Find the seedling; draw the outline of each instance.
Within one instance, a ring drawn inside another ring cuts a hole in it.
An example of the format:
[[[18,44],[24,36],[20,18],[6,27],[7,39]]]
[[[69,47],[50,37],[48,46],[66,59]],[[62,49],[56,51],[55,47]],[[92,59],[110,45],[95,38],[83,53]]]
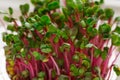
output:
[[[89,0],[63,0],[65,6],[60,5],[60,0],[30,0],[35,7],[33,12],[29,12],[29,5],[27,4],[20,5],[21,14],[18,20],[14,18],[13,14],[13,10],[10,6],[8,14],[5,15],[4,20],[10,23],[6,28],[12,32],[10,34],[4,33],[3,37],[3,41],[8,45],[5,46],[5,50],[7,61],[7,70],[9,75],[12,80],[105,80],[109,80],[112,68],[114,67],[114,71],[115,71],[117,75],[120,75],[120,70],[118,66],[114,65],[114,63],[120,53],[116,54],[116,58],[112,63],[110,67],[108,65],[110,61],[111,56],[115,54],[114,52],[120,45],[120,29],[119,25],[120,17],[118,17],[112,21],[112,18],[114,14],[113,10],[109,8],[103,9],[99,6],[104,2],[103,0],[92,2]],[[116,29],[112,30],[113,24],[117,24]],[[21,25],[18,24],[17,21],[21,21]],[[13,34],[14,31],[18,34]],[[109,75],[109,77],[106,76]]]

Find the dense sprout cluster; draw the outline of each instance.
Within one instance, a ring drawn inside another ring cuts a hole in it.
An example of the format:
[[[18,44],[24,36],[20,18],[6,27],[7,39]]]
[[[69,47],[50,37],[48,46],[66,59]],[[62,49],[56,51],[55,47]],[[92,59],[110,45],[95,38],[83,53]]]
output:
[[[103,0],[93,2],[89,0],[35,0],[31,0],[32,4],[35,6],[34,11],[29,13],[29,5],[27,4],[20,5],[21,16],[19,17],[20,25],[17,22],[13,15],[13,10],[10,6],[9,10],[8,15],[4,16],[4,20],[10,23],[6,28],[12,32],[10,33],[3,33],[3,40],[8,45],[4,47],[6,55],[7,61],[7,70],[12,80],[105,80],[108,73],[108,80],[109,80],[109,76],[112,68],[116,71],[117,75],[120,75],[120,70],[114,63],[117,57],[116,57],[109,68],[108,64],[110,59],[113,54],[113,52],[116,48],[116,46],[120,46],[120,27],[118,22],[120,21],[120,17],[117,17],[113,22],[112,20],[113,14],[114,16],[114,11],[109,8],[103,9],[99,6],[103,3]],[[112,25],[117,24],[114,30],[112,30]],[[118,57],[119,53],[115,53]],[[111,43],[109,46],[109,41]]]

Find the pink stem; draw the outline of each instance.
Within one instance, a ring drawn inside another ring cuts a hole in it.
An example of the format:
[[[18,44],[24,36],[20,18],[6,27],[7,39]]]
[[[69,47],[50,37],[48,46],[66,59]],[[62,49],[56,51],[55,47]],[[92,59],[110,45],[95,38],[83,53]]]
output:
[[[109,80],[111,74],[112,68],[113,65],[119,56],[120,55],[120,51],[116,56],[113,62],[112,63],[112,64],[108,70],[107,73],[110,69],[110,72],[107,80]]]
[[[67,56],[67,52],[65,50],[64,54],[65,66],[66,64],[65,68],[66,68],[68,74],[70,74],[69,71],[70,73],[70,68],[69,61]]]
[[[39,32],[38,30],[33,31],[35,32],[40,39],[44,38],[43,37]]]
[[[51,55],[50,58],[55,66],[57,71],[57,75],[60,75],[60,71],[58,66],[53,57]]]

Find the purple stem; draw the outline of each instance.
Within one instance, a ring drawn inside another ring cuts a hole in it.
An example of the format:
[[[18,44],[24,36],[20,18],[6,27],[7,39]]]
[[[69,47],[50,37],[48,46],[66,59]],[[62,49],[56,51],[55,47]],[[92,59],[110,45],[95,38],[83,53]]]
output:
[[[53,57],[51,55],[50,58],[55,66],[57,71],[57,75],[60,75],[60,71],[58,66]]]
[[[67,51],[65,51],[64,56],[65,63],[65,67],[67,71],[68,74],[70,74],[70,68],[69,61],[67,55]]]

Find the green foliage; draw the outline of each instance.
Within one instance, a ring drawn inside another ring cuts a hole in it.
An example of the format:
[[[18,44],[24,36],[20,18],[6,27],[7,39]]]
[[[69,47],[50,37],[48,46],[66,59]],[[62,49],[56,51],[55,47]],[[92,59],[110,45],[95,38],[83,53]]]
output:
[[[115,18],[115,21],[119,22],[120,20],[120,16],[119,16]]]
[[[119,34],[120,34],[120,27],[118,26],[117,26],[114,31],[115,32]]]
[[[90,68],[90,60],[86,58],[87,59],[83,59],[82,61],[82,65],[86,67],[86,68]]]
[[[64,50],[70,51],[70,44],[68,43],[63,43],[61,47],[60,45],[60,51],[62,52],[66,51]]]
[[[12,15],[13,14],[13,10],[10,6],[8,9],[9,10],[9,14]]]
[[[40,78],[44,78],[45,76],[45,72],[42,72],[42,71],[38,73],[38,77]]]
[[[29,71],[27,70],[23,70],[25,71],[22,71],[21,75],[25,78],[27,78],[29,75]]]
[[[73,55],[73,60],[77,62],[79,62],[80,58],[78,54],[74,54],[76,55]]]
[[[50,45],[46,44],[41,44],[40,48],[42,52],[47,53],[53,52],[52,51],[52,49]]]
[[[69,76],[64,75],[60,75],[58,78],[58,80],[69,80],[68,77]]]
[[[96,36],[98,32],[97,29],[96,29],[92,27],[88,27],[87,30],[88,34],[92,37]]]
[[[59,8],[59,2],[58,1],[54,1],[48,4],[48,8],[49,10],[53,10]]]
[[[100,80],[100,78],[98,77],[96,77],[92,80]]]
[[[20,5],[20,10],[22,14],[22,15],[26,15],[28,13],[29,9],[29,4],[25,3],[27,4]]]
[[[104,51],[102,51],[101,56],[104,61],[107,57],[109,47],[108,49],[108,47],[104,47]]]
[[[110,37],[109,32],[110,34],[111,29],[110,25],[106,23],[105,23],[99,26],[99,33],[102,34],[103,38],[105,39]]]
[[[112,30],[111,29],[110,25],[109,25],[105,23],[99,26],[99,33],[103,34],[108,33]]]
[[[11,24],[7,26],[7,30],[9,30],[13,32],[14,30],[15,32],[15,26]]]
[[[73,63],[70,67],[70,69],[72,73],[73,76],[79,76],[83,75],[85,71],[84,68],[77,68]]]
[[[111,35],[112,43],[112,44],[116,46],[120,46],[120,38],[119,34],[115,33]]]
[[[44,56],[43,56],[39,53],[35,51],[31,54],[35,57],[36,60],[43,60],[44,58]]]
[[[94,53],[94,57],[98,58],[102,52],[100,49],[95,49]]]
[[[13,19],[7,16],[4,16],[3,19],[7,22],[12,22]]]
[[[83,20],[80,22],[82,27],[86,27],[86,22]]]
[[[112,9],[108,8],[106,8],[105,11],[105,15],[106,19],[109,19],[113,17],[114,13],[114,11]]]
[[[118,77],[120,75],[120,71],[119,67],[115,65],[113,68],[113,69],[115,72]]]
[[[49,25],[51,22],[50,18],[48,16],[44,15],[40,18],[41,23],[44,25]]]
[[[113,25],[111,20],[114,14],[114,12],[111,8],[102,9],[100,5],[105,1],[101,0],[95,2],[95,3],[89,0],[65,0],[62,5],[66,5],[61,7],[60,0],[30,0],[34,6],[34,10],[33,11],[29,13],[29,8],[30,8],[28,3],[20,5],[20,10],[22,15],[19,16],[19,19],[14,18],[13,14],[13,10],[10,6],[8,9],[8,14],[4,16],[4,20],[11,23],[7,25],[7,29],[11,32],[7,34],[7,32],[3,34],[3,40],[6,44],[5,48],[6,57],[8,61],[7,66],[8,70],[12,63],[12,68],[14,68],[12,71],[7,71],[11,73],[13,70],[13,72],[12,76],[10,73],[11,78],[17,78],[16,80],[20,79],[24,79],[41,80],[47,79],[56,80],[56,79],[61,80],[67,80],[71,79],[76,80],[100,80],[105,79],[104,74],[107,74],[108,68],[108,64],[107,62],[111,54],[112,54],[110,48],[105,46],[108,46],[109,41],[113,41],[111,46],[120,46],[120,29],[119,25],[120,17],[118,17],[112,22],[118,24],[114,31],[112,27]],[[117,75],[119,75],[120,73],[119,68],[115,66],[114,69]],[[17,22],[17,20],[21,22],[19,25]],[[13,62],[10,62],[9,58],[13,60]],[[104,67],[105,72],[101,72]],[[17,73],[20,72],[21,76]]]

